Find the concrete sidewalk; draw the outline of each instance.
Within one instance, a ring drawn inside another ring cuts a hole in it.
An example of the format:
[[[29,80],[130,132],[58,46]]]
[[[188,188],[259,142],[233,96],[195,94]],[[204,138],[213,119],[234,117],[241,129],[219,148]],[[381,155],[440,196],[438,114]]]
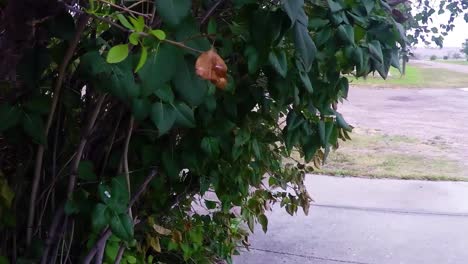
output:
[[[269,231],[264,235],[259,227],[251,238],[251,251],[234,258],[234,263],[239,264],[313,263],[326,264],[346,263],[387,264],[401,263],[416,264],[420,263],[431,264],[468,263],[468,183],[460,182],[444,182],[377,180],[354,178],[345,178],[311,175],[307,179],[306,184],[311,195],[315,201],[315,206],[311,207],[308,217],[301,212],[293,218],[279,207],[269,214]]]

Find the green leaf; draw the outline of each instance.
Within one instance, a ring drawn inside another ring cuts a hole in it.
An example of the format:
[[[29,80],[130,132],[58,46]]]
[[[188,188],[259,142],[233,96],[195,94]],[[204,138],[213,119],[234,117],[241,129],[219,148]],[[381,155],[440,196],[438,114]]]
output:
[[[162,41],[166,39],[166,33],[163,31],[159,29],[155,30],[151,30],[150,33],[158,39]]]
[[[84,160],[86,161],[81,161],[78,167],[78,177],[81,179],[88,181],[96,180],[96,176],[94,172],[94,167],[92,162],[88,160]]]
[[[101,183],[98,186],[98,193],[101,200],[103,202],[106,204],[108,204],[110,203],[112,198],[111,189],[108,185]]]
[[[177,116],[177,114],[172,106],[158,102],[154,103],[152,107],[151,118],[153,122],[156,126],[158,128],[160,136],[168,132],[173,126],[176,120]]]
[[[350,132],[352,131],[352,127],[345,121],[343,117],[340,113],[337,112],[335,113],[336,117],[336,122],[338,126],[338,127],[342,128],[347,131]]]
[[[132,17],[129,17],[130,20],[134,27],[135,31],[139,32],[143,32],[144,30],[145,23],[144,22],[144,18],[142,16],[138,16],[138,18],[136,19]]]
[[[177,41],[182,42],[188,47],[198,50],[203,51],[208,51],[211,47],[210,41],[205,37],[203,37],[198,26],[198,22],[191,16],[190,16],[183,20],[183,21],[177,28],[175,33],[175,37]],[[198,57],[200,53],[186,49],[182,49],[183,52],[192,54]],[[197,35],[199,37],[192,38]]]
[[[101,232],[103,228],[109,224],[110,220],[110,212],[107,206],[101,203],[98,203],[95,207],[93,211],[91,216],[92,218],[92,226],[93,230],[97,232]]]
[[[161,86],[172,79],[177,72],[177,65],[179,61],[183,61],[180,51],[175,47],[171,45],[167,44],[161,44],[156,52],[152,52],[148,57],[147,61],[143,67],[137,72],[141,80],[142,88],[142,94],[146,96],[151,94]]]
[[[174,107],[176,114],[176,119],[175,123],[182,126],[192,128],[196,127],[195,126],[195,121],[193,109],[186,105],[185,103],[181,102],[177,102],[174,106]]]
[[[24,107],[29,110],[29,111],[34,113],[38,113],[42,115],[48,114],[50,109],[51,103],[51,99],[49,96],[39,95],[41,96],[36,96],[32,98],[24,104]]]
[[[4,103],[0,105],[0,132],[1,132],[10,128],[18,124],[19,121],[21,117],[21,113],[20,109],[16,106],[12,106],[8,103]]]
[[[313,61],[314,61],[317,50],[311,38],[306,26],[305,26],[300,23],[296,23],[294,26],[294,42],[296,50],[296,55],[303,66],[303,71],[308,72],[310,71]]]
[[[138,45],[139,37],[140,39],[140,34],[138,32],[134,32],[130,34],[128,40],[129,38],[129,42],[133,45]]]
[[[278,74],[284,78],[286,77],[287,71],[287,61],[286,54],[284,50],[279,51],[281,52],[272,51],[269,55],[269,61]]]
[[[261,153],[259,144],[256,138],[254,138],[251,143],[253,151],[254,151],[254,154],[257,159],[261,159]]]
[[[23,128],[26,133],[27,134],[31,137],[34,142],[39,144],[46,145],[45,128],[42,120],[38,114],[33,114],[29,113],[24,115],[22,123]]]
[[[220,143],[219,138],[215,137],[205,137],[202,139],[201,146],[202,150],[210,157],[217,157],[220,153]]]
[[[215,209],[217,204],[215,201],[205,200],[205,204],[208,209]]]
[[[115,46],[110,49],[107,55],[106,60],[109,63],[117,63],[121,62],[126,59],[129,53],[128,45],[126,44],[120,44]]]
[[[170,85],[165,84],[155,90],[154,93],[157,96],[162,100],[169,103],[173,103],[174,99],[174,94]]]
[[[309,77],[307,73],[301,71],[300,73],[299,71],[300,78],[306,89],[309,93],[313,93],[313,87]]]
[[[258,216],[258,220],[262,227],[262,229],[266,234],[268,225],[268,220],[266,216],[263,214],[262,214]]]
[[[117,242],[113,242],[109,240],[106,244],[105,253],[105,255],[106,257],[111,260],[115,260],[117,256],[119,248],[119,243]]]
[[[11,262],[4,256],[0,256],[0,264],[8,264]]]
[[[110,227],[112,231],[115,235],[123,240],[127,241],[127,242],[132,240],[134,235],[134,230],[133,223],[132,219],[126,214],[124,213],[118,215],[114,214],[110,222]]]
[[[235,138],[235,145],[237,146],[241,146],[245,144],[250,140],[251,136],[250,132],[248,130],[244,129],[243,130],[239,130]]]
[[[347,44],[351,45],[354,44],[354,34],[353,27],[350,25],[345,24],[344,26],[343,24],[338,27],[338,34],[339,38]]]
[[[191,6],[191,0],[162,0],[164,1],[157,0],[155,2],[157,9],[158,13],[164,22],[171,26],[177,26],[189,13]]]
[[[151,110],[151,105],[150,101],[146,98],[134,98],[132,101],[132,111],[134,116],[136,120],[141,121],[147,118]]]
[[[134,30],[134,28],[122,14],[117,14],[117,17],[121,24],[125,27],[131,30]]]
[[[213,16],[212,19],[211,17],[208,23],[207,30],[208,35],[209,34],[216,34],[217,28],[216,20]]]
[[[178,71],[177,75],[173,79],[175,89],[179,96],[187,103],[192,106],[197,106],[201,104],[204,100],[207,94],[208,89],[207,87],[207,83],[196,75],[193,67],[194,63],[187,61],[182,60],[177,67]]]
[[[372,41],[368,43],[369,49],[369,51],[372,57],[380,63],[383,63],[383,57],[381,45],[379,41],[375,40]]]
[[[126,256],[126,259],[129,264],[133,264],[137,263],[137,259],[133,256]]]
[[[76,203],[72,200],[67,200],[65,204],[64,210],[66,215],[71,215],[79,213],[79,208]]]
[[[245,50],[244,52],[246,57],[247,57],[248,68],[248,72],[251,74],[254,74],[258,69],[259,60],[259,56],[256,49],[252,46],[248,46]]]
[[[141,49],[141,53],[139,61],[137,67],[135,69],[135,73],[139,71],[144,65],[146,63],[148,54],[147,49],[145,46],[142,46]]]
[[[375,0],[361,0],[361,2],[364,6],[366,10],[367,14],[370,14],[374,7],[376,2]]]
[[[80,68],[87,73],[93,76],[103,73],[108,73],[111,69],[104,59],[103,58],[98,51],[91,51],[86,53],[80,58]]]
[[[130,198],[127,184],[126,179],[123,175],[122,176],[118,176],[113,178],[111,184],[111,201],[112,201],[119,204],[124,206],[126,208],[128,204]]]
[[[304,13],[303,7],[304,5],[304,0],[281,0],[282,7],[283,9],[287,14],[291,20],[292,23],[296,22],[296,21],[301,13]]]
[[[330,8],[330,11],[333,13],[337,12],[342,10],[343,8],[340,4],[335,1],[331,0],[327,0],[327,2]]]
[[[0,170],[0,203],[0,207],[3,206],[7,208],[11,208],[12,203],[13,199],[15,196],[15,194],[8,184],[7,180],[5,178],[1,172]]]

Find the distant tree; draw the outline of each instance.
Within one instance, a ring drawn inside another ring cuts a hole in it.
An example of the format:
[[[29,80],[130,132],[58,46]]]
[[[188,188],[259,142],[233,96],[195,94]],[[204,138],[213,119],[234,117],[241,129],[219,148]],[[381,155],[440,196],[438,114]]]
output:
[[[444,61],[445,60],[448,60],[449,56],[447,55],[443,56]]]
[[[432,61],[437,60],[437,56],[435,55],[431,55],[430,60]]]
[[[462,49],[460,51],[464,53],[467,60],[468,60],[468,38],[467,40],[466,38],[464,43],[462,43]]]
[[[460,59],[461,58],[461,54],[459,53],[454,53],[452,57],[454,58],[452,59]]]

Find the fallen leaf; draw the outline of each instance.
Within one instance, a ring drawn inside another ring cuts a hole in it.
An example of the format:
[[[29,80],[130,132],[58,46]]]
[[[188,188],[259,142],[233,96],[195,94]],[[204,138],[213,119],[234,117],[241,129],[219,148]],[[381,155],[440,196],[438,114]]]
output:
[[[206,80],[208,80],[212,83],[218,88],[223,89],[227,86],[227,67],[223,59],[217,54],[217,52],[213,48],[208,51],[202,53],[198,58],[196,62],[195,67],[197,75]]]

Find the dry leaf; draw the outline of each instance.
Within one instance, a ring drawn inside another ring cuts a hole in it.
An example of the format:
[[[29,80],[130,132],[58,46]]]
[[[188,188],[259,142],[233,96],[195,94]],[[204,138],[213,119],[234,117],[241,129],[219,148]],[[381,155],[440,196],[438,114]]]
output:
[[[158,225],[154,224],[153,223],[153,228],[158,234],[163,235],[169,235],[171,234],[171,230],[168,229]]]
[[[153,250],[159,253],[161,252],[161,248],[160,244],[159,237],[153,237],[148,234],[146,237],[147,242]]]
[[[227,67],[223,59],[222,59],[213,48],[208,51],[202,53],[198,58],[195,66],[197,75],[206,80],[208,80],[214,84],[217,88],[224,89],[227,84]]]
[[[180,232],[176,230],[176,232],[175,230],[172,234],[172,241],[176,243],[181,243],[182,241],[182,236],[181,232]]]

